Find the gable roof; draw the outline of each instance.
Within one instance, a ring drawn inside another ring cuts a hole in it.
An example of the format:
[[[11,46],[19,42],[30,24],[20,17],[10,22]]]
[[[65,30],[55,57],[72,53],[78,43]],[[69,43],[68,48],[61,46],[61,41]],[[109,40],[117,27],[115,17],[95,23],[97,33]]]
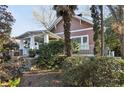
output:
[[[77,16],[73,16],[73,18],[77,18],[76,19],[84,21],[92,25],[93,25],[93,22],[90,20],[86,18]],[[52,30],[56,24],[57,25],[62,19],[62,17],[58,17],[60,18],[57,18],[53,24],[49,27],[49,30]]]
[[[18,39],[22,38],[27,37],[30,35],[35,35],[43,33],[43,30],[38,30],[34,31],[28,31],[14,38]]]

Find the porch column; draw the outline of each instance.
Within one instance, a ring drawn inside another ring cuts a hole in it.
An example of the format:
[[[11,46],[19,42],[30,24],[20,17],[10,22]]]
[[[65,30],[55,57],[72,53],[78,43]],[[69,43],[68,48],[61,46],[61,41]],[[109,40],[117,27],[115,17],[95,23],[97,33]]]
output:
[[[19,51],[20,55],[22,55],[24,54],[24,46],[23,39],[21,39],[19,45],[20,53]]]
[[[49,43],[49,35],[48,34],[44,34],[44,43]]]
[[[23,49],[24,47],[23,40],[21,38],[19,45],[19,49]]]
[[[30,36],[30,49],[35,49],[35,43],[34,36]]]

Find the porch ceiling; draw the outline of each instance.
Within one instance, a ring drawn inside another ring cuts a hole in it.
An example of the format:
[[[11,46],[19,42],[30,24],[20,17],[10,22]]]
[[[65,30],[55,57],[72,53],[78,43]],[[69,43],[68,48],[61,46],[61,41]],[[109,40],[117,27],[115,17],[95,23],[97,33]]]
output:
[[[14,38],[19,39],[24,39],[30,36],[34,36],[32,35],[36,36],[40,36],[46,34],[48,34],[50,38],[61,39],[63,39],[61,37],[49,31],[45,30],[39,30],[35,31],[30,31],[26,32],[23,34]]]
[[[53,33],[49,31],[46,31],[46,32],[49,36],[49,38],[62,39],[62,37],[58,36],[58,35]]]

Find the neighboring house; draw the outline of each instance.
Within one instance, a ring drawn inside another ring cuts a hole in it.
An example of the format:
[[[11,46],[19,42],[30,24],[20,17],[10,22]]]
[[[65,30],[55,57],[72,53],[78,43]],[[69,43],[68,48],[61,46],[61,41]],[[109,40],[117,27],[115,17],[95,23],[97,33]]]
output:
[[[55,23],[50,26],[49,31],[46,30],[32,31],[27,32],[15,38],[18,39],[20,42],[19,41],[20,49],[22,52],[21,54],[23,55],[27,55],[28,57],[28,50],[31,49],[39,49],[39,43],[49,43],[49,40],[54,39],[60,39],[64,38],[64,34],[63,21],[61,17],[60,17],[54,22]],[[80,45],[80,51],[79,53],[86,55],[91,55],[95,54],[93,52],[94,47],[93,36],[93,31],[92,22],[89,20],[85,18],[82,18],[78,16],[74,16],[72,19],[71,24],[71,39],[78,42]]]
[[[94,54],[93,52],[94,48],[93,33],[94,33],[93,30],[93,25],[92,27],[93,23],[91,21],[85,18],[82,18],[78,16],[74,16],[72,19],[71,24],[71,29],[70,27],[71,31],[70,29],[71,37],[71,39],[78,42],[80,45],[80,53],[88,55],[92,55]],[[64,23],[62,19],[62,17],[58,18],[50,28],[50,31],[58,35],[63,38],[64,38],[64,32],[63,23]]]

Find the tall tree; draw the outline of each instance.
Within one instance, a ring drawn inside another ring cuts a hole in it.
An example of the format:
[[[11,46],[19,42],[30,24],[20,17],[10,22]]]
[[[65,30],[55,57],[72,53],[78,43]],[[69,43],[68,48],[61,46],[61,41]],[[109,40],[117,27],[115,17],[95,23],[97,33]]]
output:
[[[92,5],[91,8],[91,16],[93,19],[93,23],[94,23],[93,27],[94,33],[95,31],[94,36],[94,43],[95,41],[94,54],[97,56],[104,56],[104,32],[103,17],[103,6],[101,5]]]
[[[98,6],[94,5],[92,5],[91,8],[91,16],[93,19],[94,26],[93,24],[94,38],[93,39],[95,44],[94,49],[94,53],[96,56],[100,56],[101,52],[100,47],[101,49],[100,43],[101,45],[100,36],[101,38],[100,33],[100,14],[98,10]]]
[[[101,56],[104,56],[104,31],[103,18],[103,6],[101,5],[99,5],[100,14],[101,26],[101,32],[100,30],[101,36]]]
[[[71,43],[70,34],[71,20],[73,15],[75,14],[74,11],[75,9],[76,11],[77,7],[76,5],[54,5],[53,9],[56,10],[57,16],[58,17],[62,16],[64,23],[63,28],[64,26],[64,34],[65,48],[65,53],[67,56],[71,56],[72,52],[71,54]]]
[[[0,5],[0,52],[2,48],[3,50],[3,44],[5,44],[8,40],[9,39],[12,27],[12,26],[15,21],[14,17],[12,16],[10,12],[7,11],[8,6],[4,5]]]
[[[120,44],[121,48],[120,46],[121,56],[124,60],[124,6],[123,5],[119,5],[115,6],[108,5],[108,7],[110,11],[112,14],[114,20],[112,26],[113,30],[117,33],[118,33],[120,41],[121,46]]]

